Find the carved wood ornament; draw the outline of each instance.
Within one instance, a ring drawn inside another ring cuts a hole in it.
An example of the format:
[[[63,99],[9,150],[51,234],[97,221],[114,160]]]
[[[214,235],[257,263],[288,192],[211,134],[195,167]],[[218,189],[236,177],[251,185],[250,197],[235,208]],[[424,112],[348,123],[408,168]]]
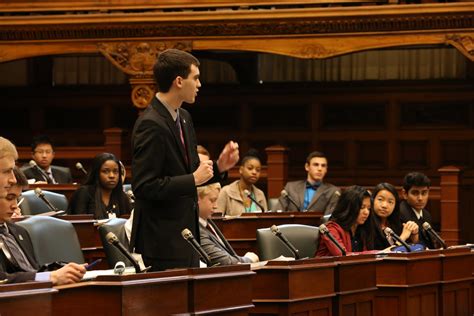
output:
[[[167,49],[172,48],[188,51],[192,51],[192,42],[188,41],[182,41],[178,42],[170,41],[162,41],[148,42],[107,42],[98,44],[98,50],[111,62],[123,72],[130,76],[130,82],[133,87],[131,97],[134,106],[140,109],[144,108],[151,102],[156,90],[153,77],[153,67],[159,53]]]

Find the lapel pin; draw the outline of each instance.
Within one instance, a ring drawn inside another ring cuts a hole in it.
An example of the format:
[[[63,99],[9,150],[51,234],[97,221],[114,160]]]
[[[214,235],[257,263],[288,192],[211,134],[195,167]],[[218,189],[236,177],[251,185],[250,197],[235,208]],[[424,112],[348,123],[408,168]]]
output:
[[[22,240],[23,242],[23,238],[21,234],[19,234],[19,240]]]

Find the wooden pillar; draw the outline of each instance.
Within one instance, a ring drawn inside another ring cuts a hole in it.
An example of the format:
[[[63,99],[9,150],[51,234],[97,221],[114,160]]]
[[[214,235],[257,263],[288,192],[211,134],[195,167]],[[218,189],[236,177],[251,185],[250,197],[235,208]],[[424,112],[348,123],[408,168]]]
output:
[[[454,166],[448,166],[438,169],[440,176],[441,199],[440,197],[441,211],[441,235],[448,245],[456,245],[461,242],[460,225],[459,221],[460,209],[460,202],[459,198],[460,188],[460,175],[461,169]]]
[[[265,150],[267,154],[267,184],[268,198],[278,198],[280,195],[280,193],[287,181],[288,177],[288,149],[282,146],[277,145],[268,147]]]
[[[104,148],[106,152],[113,153],[118,159],[122,159],[122,157],[123,151],[122,153],[123,138],[124,130],[123,130],[119,128],[111,128],[109,129],[105,129],[104,132],[105,140],[105,144]]]

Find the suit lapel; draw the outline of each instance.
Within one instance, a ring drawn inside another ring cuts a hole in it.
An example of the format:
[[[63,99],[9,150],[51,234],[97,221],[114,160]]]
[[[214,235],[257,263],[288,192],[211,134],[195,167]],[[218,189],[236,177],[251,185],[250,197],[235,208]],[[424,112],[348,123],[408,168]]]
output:
[[[300,208],[301,209],[303,209],[304,203],[306,186],[306,182],[304,181],[302,181],[298,183],[296,187],[297,193],[298,201],[297,201]]]
[[[321,184],[318,188],[313,196],[312,200],[311,201],[308,206],[308,209],[312,209],[311,208],[317,201],[324,192],[325,192],[326,188],[324,183],[321,183]]]
[[[33,256],[34,256],[34,252],[32,248],[29,246],[31,246],[27,240],[28,236],[25,236],[17,231],[16,227],[7,224],[8,228],[20,247],[30,263],[33,267],[33,268],[37,268],[37,264],[36,260]]]
[[[237,255],[232,247],[225,238],[222,233],[218,228],[216,224],[210,219],[208,221],[208,225],[211,225],[214,229],[214,230],[222,241],[222,243],[218,242],[222,245],[223,243],[223,245],[229,253],[235,256],[237,256]],[[218,238],[215,238],[216,237],[211,234],[213,239],[214,238],[218,241],[219,241]]]
[[[178,129],[177,128],[176,123],[173,119],[171,115],[163,104],[155,97],[152,102],[153,107],[165,120],[167,125],[171,132],[174,137],[175,143],[181,154],[182,161],[188,171],[189,171],[189,167],[186,158],[185,148],[183,147]],[[183,132],[184,136],[184,128],[182,126]]]

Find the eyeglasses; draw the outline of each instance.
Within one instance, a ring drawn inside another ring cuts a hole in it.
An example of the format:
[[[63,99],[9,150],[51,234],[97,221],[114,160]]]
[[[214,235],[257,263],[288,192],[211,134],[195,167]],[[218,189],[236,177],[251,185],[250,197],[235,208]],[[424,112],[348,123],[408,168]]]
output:
[[[48,154],[48,155],[53,153],[53,151],[51,150],[38,150],[33,152],[36,154],[40,154],[40,155],[44,154]]]

